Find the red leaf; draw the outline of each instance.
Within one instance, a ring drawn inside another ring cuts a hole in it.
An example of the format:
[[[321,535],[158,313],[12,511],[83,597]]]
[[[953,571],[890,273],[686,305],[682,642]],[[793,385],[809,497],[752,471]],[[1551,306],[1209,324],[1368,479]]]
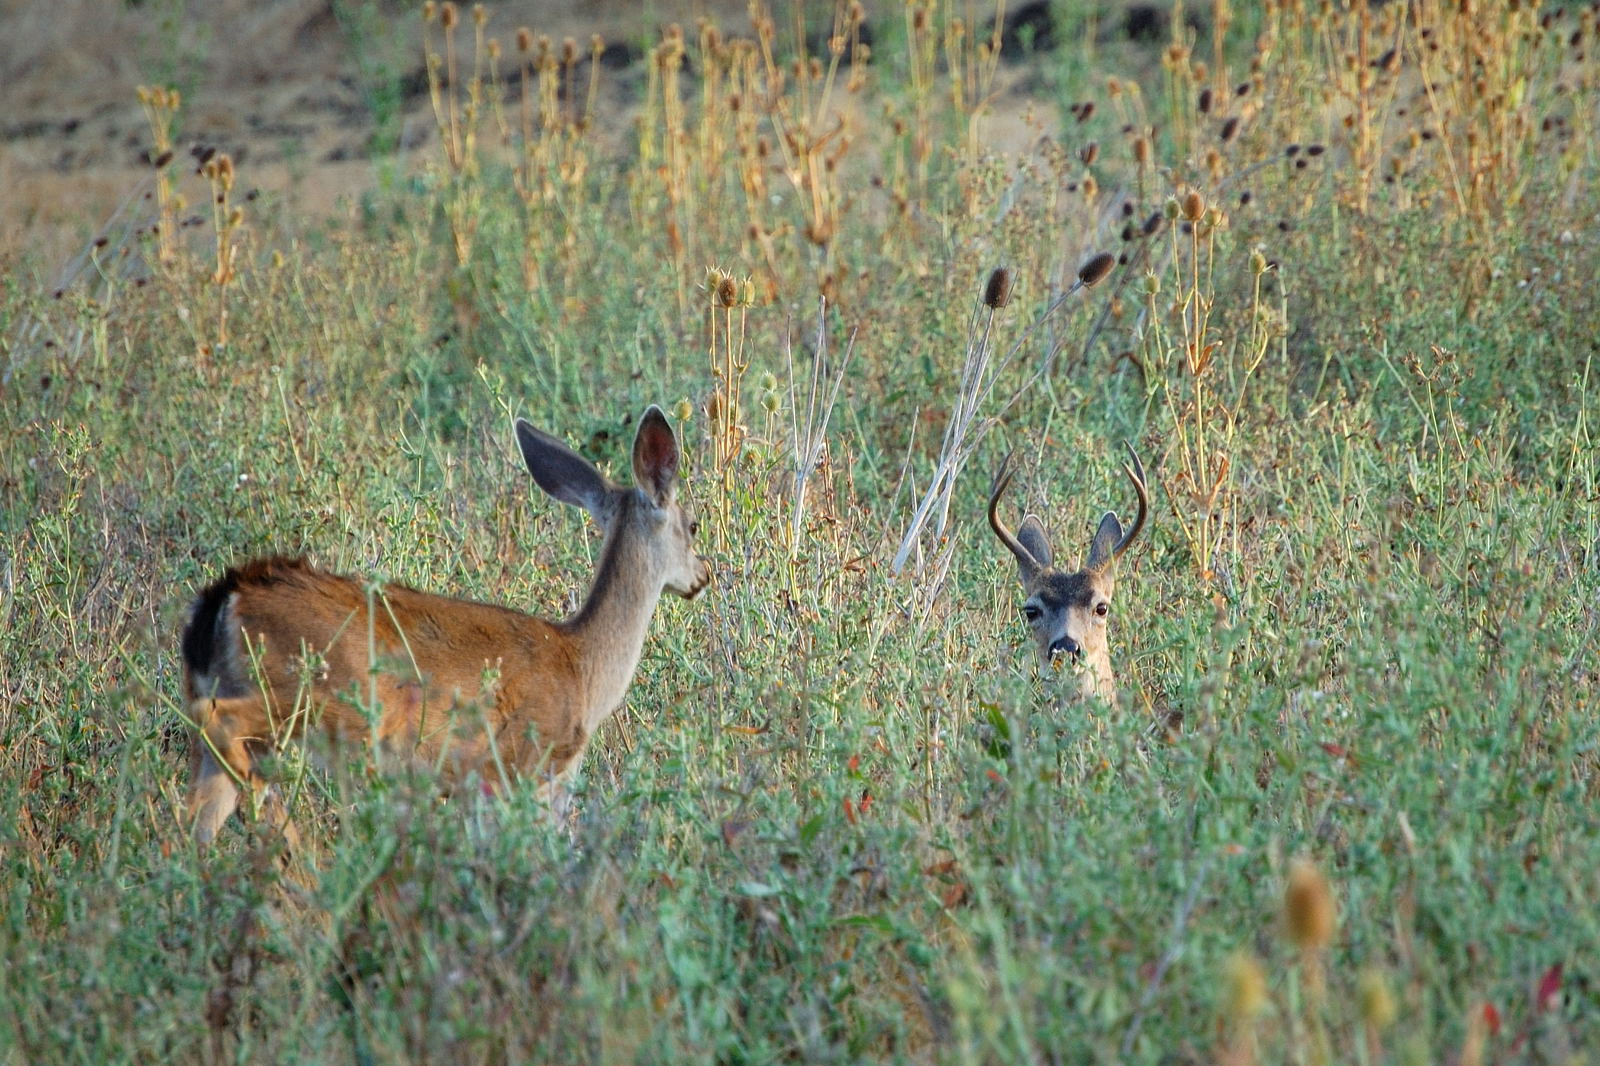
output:
[[[847,771],[852,774],[857,772],[859,765],[859,754],[852,754],[847,762]]]
[[[1550,967],[1540,979],[1535,998],[1535,1010],[1541,1012],[1555,1009],[1559,1004],[1562,983],[1563,965],[1560,961]]]
[[[1348,750],[1341,745],[1331,742],[1320,742],[1320,746],[1330,755],[1336,758],[1344,758],[1348,756]]]
[[[1497,1036],[1501,1027],[1501,1020],[1499,1012],[1492,1003],[1484,1002],[1482,1010],[1483,1018],[1491,1036]]]
[[[851,825],[857,824],[857,817],[854,805],[848,797],[843,800],[843,809],[847,822]]]
[[[859,806],[859,810],[862,815],[866,815],[870,810],[873,803],[873,798],[869,790],[863,789]]]

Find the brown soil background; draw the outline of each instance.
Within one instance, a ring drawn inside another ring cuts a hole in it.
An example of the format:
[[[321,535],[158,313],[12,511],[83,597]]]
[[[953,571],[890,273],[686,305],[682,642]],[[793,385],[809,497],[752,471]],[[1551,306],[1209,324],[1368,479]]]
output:
[[[45,284],[113,220],[144,214],[139,205],[150,186],[150,168],[140,158],[151,145],[150,129],[135,95],[139,85],[176,85],[184,94],[177,144],[180,163],[193,144],[204,143],[234,154],[242,188],[276,194],[288,215],[311,220],[341,213],[357,193],[376,184],[378,169],[368,150],[376,125],[364,88],[363,66],[410,83],[402,97],[401,168],[417,165],[434,138],[434,122],[425,91],[418,92],[423,69],[420,5],[340,3],[320,0],[147,0],[135,6],[104,0],[0,0],[0,265],[37,274]],[[519,25],[559,40],[572,35],[586,48],[590,35],[637,45],[674,20],[690,26],[703,15],[743,30],[745,5],[734,0],[667,0],[646,4],[609,0],[546,0],[490,5],[489,31],[507,44]],[[179,185],[189,202],[204,207],[204,189],[190,167]],[[631,72],[621,69],[606,79],[613,94],[624,94]]]
[[[142,160],[153,140],[136,95],[139,85],[168,85],[184,92],[175,150],[180,164],[197,143],[229,152],[237,164],[240,190],[267,194],[254,210],[288,231],[347,212],[384,172],[420,169],[437,139],[424,79],[421,4],[370,0],[0,0],[0,268],[53,288],[66,283],[85,262],[84,251],[103,233],[124,233],[151,220],[152,169]],[[750,32],[747,0],[523,0],[488,4],[488,30],[510,54],[516,29],[523,25],[558,42],[571,36],[583,52],[594,33],[617,48],[600,82],[609,132],[622,138],[641,94],[644,74],[638,58],[670,22],[689,28],[708,17],[732,35]],[[1004,65],[998,83],[999,97],[985,128],[991,144],[1022,148],[1055,124],[1050,105],[1031,91],[1035,80],[1027,67]],[[402,87],[394,124],[399,152],[374,156],[371,147],[378,128],[369,89],[384,82]],[[1103,35],[1127,36],[1140,10],[1165,18],[1159,6],[1118,1],[1099,5]],[[192,211],[205,209],[207,192],[193,167],[180,167],[179,189]],[[1009,0],[1007,24],[1049,10],[1044,0]],[[813,2],[802,9],[817,28],[829,25],[833,5]],[[899,0],[868,4],[869,19],[900,16]],[[973,0],[975,22],[993,18],[990,0]],[[779,0],[770,5],[781,21],[791,17],[792,6]]]

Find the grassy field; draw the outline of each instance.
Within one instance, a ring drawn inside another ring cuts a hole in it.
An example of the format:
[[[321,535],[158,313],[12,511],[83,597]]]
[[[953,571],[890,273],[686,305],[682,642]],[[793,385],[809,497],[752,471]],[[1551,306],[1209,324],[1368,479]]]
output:
[[[1255,12],[1199,3],[1155,44],[1129,44],[1060,5],[1051,49],[1032,31],[992,36],[992,12],[936,3],[662,32],[620,73],[589,45],[518,36],[509,12],[428,9],[433,128],[423,166],[383,156],[349,223],[308,224],[273,195],[253,196],[248,161],[191,155],[176,93],[144,91],[154,169],[147,215],[119,221],[67,271],[24,255],[6,265],[0,312],[0,1052],[3,1061],[1571,1063],[1600,1050],[1600,452],[1597,448],[1600,209],[1593,15],[1450,3],[1280,3]],[[623,478],[634,418],[655,401],[679,424],[715,586],[697,602],[663,601],[627,704],[590,746],[571,827],[552,826],[526,787],[498,800],[438,799],[427,783],[361,768],[325,774],[287,751],[272,771],[297,786],[305,865],[285,871],[271,835],[235,830],[197,856],[182,811],[188,756],[176,645],[191,596],[227,564],[264,552],[304,553],[331,568],[560,616],[581,600],[599,545],[592,524],[536,492],[515,453],[511,420],[524,415]],[[1152,523],[1121,564],[1111,627],[1121,706],[1073,704],[1033,671],[1014,564],[983,521],[991,473],[1013,448],[1022,470],[1009,501],[1044,515],[1065,555],[1082,554],[1100,513],[1134,506],[1118,463],[1127,438],[1151,473]],[[1101,252],[1119,259],[1107,278],[1072,292],[1079,269]],[[1008,271],[1010,299],[982,302],[993,269]]]

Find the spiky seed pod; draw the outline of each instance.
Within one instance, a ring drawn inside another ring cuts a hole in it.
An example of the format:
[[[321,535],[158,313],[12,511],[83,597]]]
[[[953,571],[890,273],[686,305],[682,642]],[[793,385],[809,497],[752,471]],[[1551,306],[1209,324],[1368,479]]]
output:
[[[1141,135],[1134,140],[1133,153],[1136,161],[1142,168],[1150,165],[1152,155],[1150,141]]]
[[[1237,132],[1239,125],[1239,119],[1235,116],[1226,120],[1220,130],[1220,138],[1223,143],[1229,142]]]
[[[681,424],[689,422],[693,413],[693,406],[687,398],[679,400],[674,406],[673,413],[677,422]]]
[[[1258,248],[1251,251],[1250,258],[1250,267],[1252,274],[1258,276],[1265,273],[1267,268],[1267,259],[1259,248]]]
[[[421,9],[421,15],[424,22],[432,22],[436,13],[436,5],[434,0],[426,0]]]
[[[1262,1013],[1267,1004],[1267,988],[1266,977],[1258,960],[1251,954],[1245,951],[1238,951],[1229,956],[1225,964],[1224,977],[1226,993],[1225,998],[1225,1009],[1228,1020],[1237,1025],[1247,1025]]]
[[[516,47],[519,53],[526,54],[532,50],[533,44],[533,36],[532,31],[526,26],[517,28],[515,39]]]
[[[1293,943],[1303,951],[1313,951],[1327,947],[1332,941],[1336,923],[1336,907],[1331,887],[1321,871],[1308,859],[1299,858],[1291,865],[1285,896],[1285,915],[1287,932]]]
[[[1077,115],[1077,121],[1080,123],[1087,121],[1092,115],[1096,106],[1093,101],[1087,101],[1082,104]]]
[[[1376,970],[1369,969],[1360,974],[1358,989],[1362,1020],[1375,1032],[1383,1032],[1396,1020],[1398,1009],[1392,992],[1382,973]]]
[[[1204,88],[1199,95],[1197,105],[1198,111],[1202,114],[1209,114],[1212,104],[1212,90],[1209,88]]]
[[[1093,257],[1082,266],[1078,273],[1078,279],[1085,287],[1091,287],[1104,279],[1116,263],[1116,257],[1109,253],[1102,252]]]
[[[1004,307],[1009,303],[1014,283],[1012,272],[1006,267],[997,267],[989,275],[983,296],[983,303],[988,307],[996,310]]]
[[[1175,221],[1183,211],[1179,202],[1176,198],[1169,198],[1163,206],[1163,214],[1165,219],[1169,221]]]
[[[1205,207],[1204,201],[1200,193],[1196,190],[1190,190],[1182,200],[1182,214],[1185,220],[1192,222],[1198,221],[1202,217]]]
[[[488,16],[487,9],[483,3],[475,3],[473,10],[473,18],[475,25],[481,28],[486,24]]]
[[[717,278],[715,290],[715,298],[718,305],[725,309],[731,309],[739,304],[739,288],[733,277],[722,275]]]
[[[449,0],[440,7],[439,18],[441,26],[446,30],[450,30],[454,28],[458,21],[459,14],[456,5]]]
[[[1164,220],[1161,213],[1155,212],[1148,216],[1141,227],[1142,234],[1146,237],[1153,236],[1161,227]]]

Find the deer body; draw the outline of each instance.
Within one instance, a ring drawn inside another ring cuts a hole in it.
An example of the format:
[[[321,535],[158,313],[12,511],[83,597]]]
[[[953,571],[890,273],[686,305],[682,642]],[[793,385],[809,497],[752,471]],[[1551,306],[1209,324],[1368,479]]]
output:
[[[996,478],[987,513],[992,529],[1017,560],[1019,576],[1026,598],[1022,611],[1032,633],[1038,665],[1042,671],[1050,671],[1064,659],[1079,673],[1079,695],[1096,697],[1114,706],[1117,702],[1116,684],[1109,653],[1108,629],[1110,606],[1115,584],[1115,564],[1144,528],[1148,504],[1143,465],[1129,446],[1132,463],[1123,467],[1138,496],[1138,515],[1132,527],[1125,532],[1114,511],[1102,515],[1083,567],[1073,570],[1057,569],[1049,533],[1038,516],[1026,514],[1014,535],[998,516],[998,504],[1012,477],[1008,456]]]
[[[694,523],[676,500],[677,442],[660,411],[652,406],[643,418],[634,447],[635,488],[617,488],[562,443],[519,420],[516,435],[528,468],[542,488],[556,498],[585,508],[607,532],[594,584],[583,606],[565,621],[553,622],[499,606],[445,597],[397,585],[377,587],[316,569],[302,560],[272,557],[232,569],[198,597],[183,639],[185,690],[197,732],[190,807],[198,840],[207,844],[238,806],[240,785],[260,788],[254,757],[289,738],[316,733],[337,746],[373,744],[382,758],[435,771],[446,789],[475,776],[490,788],[518,776],[537,776],[548,799],[577,767],[594,730],[620,706],[633,676],[657,601],[665,589],[691,599],[709,583],[709,567],[692,549]],[[293,831],[274,796],[267,795],[266,813],[293,839]]]

